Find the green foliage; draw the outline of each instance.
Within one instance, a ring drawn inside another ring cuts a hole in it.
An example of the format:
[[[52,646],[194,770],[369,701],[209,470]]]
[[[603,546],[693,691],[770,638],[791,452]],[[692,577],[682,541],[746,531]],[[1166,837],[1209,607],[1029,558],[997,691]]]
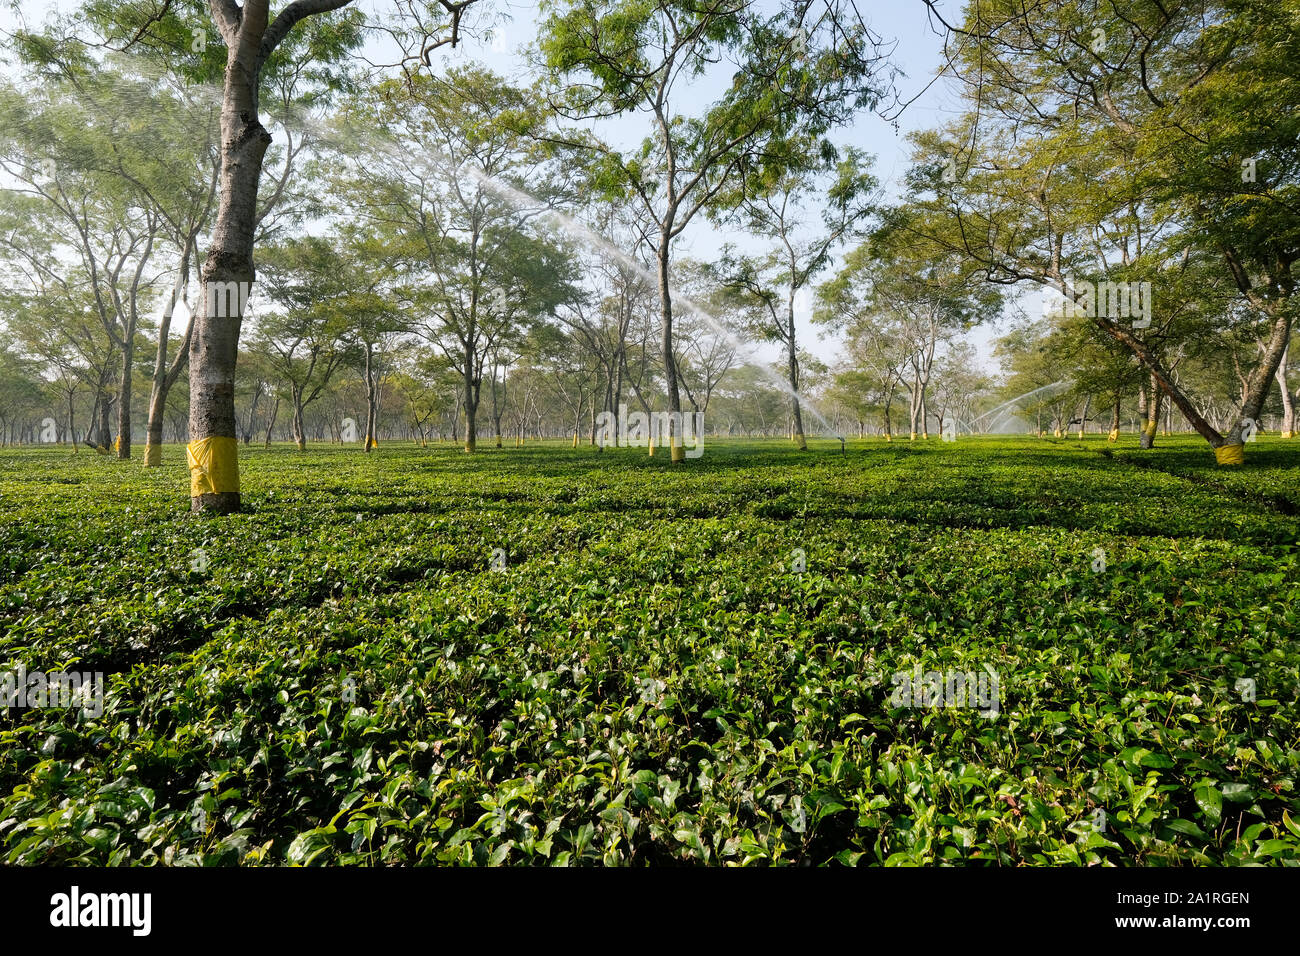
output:
[[[0,475],[0,660],[110,674],[103,716],[36,708],[0,716],[0,845],[5,863],[624,864],[703,862],[718,864],[1295,864],[1300,858],[1296,690],[1300,680],[1295,451],[1267,437],[1250,446],[1250,480],[1219,474],[1196,439],[1170,439],[1136,465],[1124,460],[1131,437],[1108,459],[1101,441],[852,442],[844,457],[816,441],[812,458],[762,445],[712,445],[687,474],[635,450],[575,451],[539,446],[477,455],[385,445],[373,454],[244,450],[246,512],[213,521],[185,516],[174,474],[121,469],[98,457],[46,451],[7,452]],[[1001,676],[1000,713],[890,706],[892,673],[991,667]],[[1243,677],[1258,682],[1253,702],[1236,690]]]

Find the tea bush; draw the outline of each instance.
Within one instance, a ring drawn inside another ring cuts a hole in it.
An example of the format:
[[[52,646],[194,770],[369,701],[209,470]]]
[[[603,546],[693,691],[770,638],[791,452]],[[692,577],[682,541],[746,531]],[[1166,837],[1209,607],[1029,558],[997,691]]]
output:
[[[1300,864],[1298,719],[1300,590],[1296,551],[1300,448],[1261,437],[1238,472],[1217,469],[1202,442],[1175,438],[1146,453],[1124,443],[1006,439],[816,444],[806,455],[773,443],[707,444],[704,458],[674,468],[635,449],[510,448],[477,454],[386,444],[370,455],[339,447],[243,449],[245,513],[225,518],[191,517],[178,448],[157,472],[61,449],[0,452],[0,661],[8,668],[105,672],[104,712],[37,707],[0,712],[0,857],[10,864],[827,864]],[[955,672],[996,677],[993,706],[908,706],[896,696],[900,676]]]

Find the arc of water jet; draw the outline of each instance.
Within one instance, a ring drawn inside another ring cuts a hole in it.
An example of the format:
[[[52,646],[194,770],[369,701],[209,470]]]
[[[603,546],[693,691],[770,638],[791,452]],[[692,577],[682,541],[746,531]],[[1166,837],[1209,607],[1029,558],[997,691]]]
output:
[[[1067,387],[1072,383],[1068,380],[1060,380],[1060,381],[1032,390],[1005,402],[972,420],[969,424],[973,425],[998,412],[1003,412],[1011,406],[1042,391],[1059,387]],[[1000,417],[995,421],[1002,421]]]

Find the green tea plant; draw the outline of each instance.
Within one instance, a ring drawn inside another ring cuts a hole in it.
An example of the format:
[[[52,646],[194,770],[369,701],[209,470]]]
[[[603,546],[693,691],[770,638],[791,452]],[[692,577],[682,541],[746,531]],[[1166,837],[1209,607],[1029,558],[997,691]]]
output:
[[[52,450],[4,451],[0,465],[0,666],[104,671],[104,713],[37,707],[0,710],[0,858],[10,864],[711,864],[1240,865],[1300,863],[1297,693],[1300,683],[1296,452],[1264,437],[1252,448],[1249,483],[1213,470],[1193,438],[1173,438],[1136,464],[1101,442],[972,439],[951,443],[812,442],[809,455],[775,444],[714,443],[689,473],[633,450],[536,446],[477,454],[385,444],[367,456],[339,449],[244,449],[244,513],[223,518],[183,516],[176,476]],[[996,673],[996,714],[968,706],[893,706],[896,674]]]

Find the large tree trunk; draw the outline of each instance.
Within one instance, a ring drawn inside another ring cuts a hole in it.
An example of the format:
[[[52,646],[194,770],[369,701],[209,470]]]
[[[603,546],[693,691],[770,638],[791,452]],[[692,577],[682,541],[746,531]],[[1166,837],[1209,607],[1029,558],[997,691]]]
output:
[[[97,447],[101,454],[108,454],[112,443],[110,424],[110,411],[112,403],[105,391],[102,395],[102,399],[99,406],[98,435]]]
[[[210,248],[201,273],[201,306],[190,348],[190,391],[188,460],[191,471],[191,510],[225,513],[239,511],[240,503],[235,404],[235,370],[244,308],[255,277],[253,246],[257,215],[257,196],[263,162],[272,138],[258,119],[258,87],[262,56],[261,49],[268,24],[268,1],[248,0],[237,13],[214,0],[211,9],[228,47],[221,115],[221,148],[220,201]]]
[[[1112,408],[1112,414],[1110,431],[1108,437],[1108,441],[1115,441],[1118,439],[1121,422],[1122,400],[1122,392],[1116,391]]]
[[[255,278],[253,243],[258,220],[257,197],[264,159],[272,138],[258,119],[258,89],[262,65],[298,22],[305,18],[347,6],[351,0],[298,0],[283,7],[273,22],[269,21],[269,0],[210,0],[211,15],[228,49],[222,99],[219,191],[220,201],[208,256],[201,270],[201,307],[190,346],[190,390],[188,462],[191,473],[191,510],[230,513],[240,508],[235,402],[235,366],[244,309]]]

